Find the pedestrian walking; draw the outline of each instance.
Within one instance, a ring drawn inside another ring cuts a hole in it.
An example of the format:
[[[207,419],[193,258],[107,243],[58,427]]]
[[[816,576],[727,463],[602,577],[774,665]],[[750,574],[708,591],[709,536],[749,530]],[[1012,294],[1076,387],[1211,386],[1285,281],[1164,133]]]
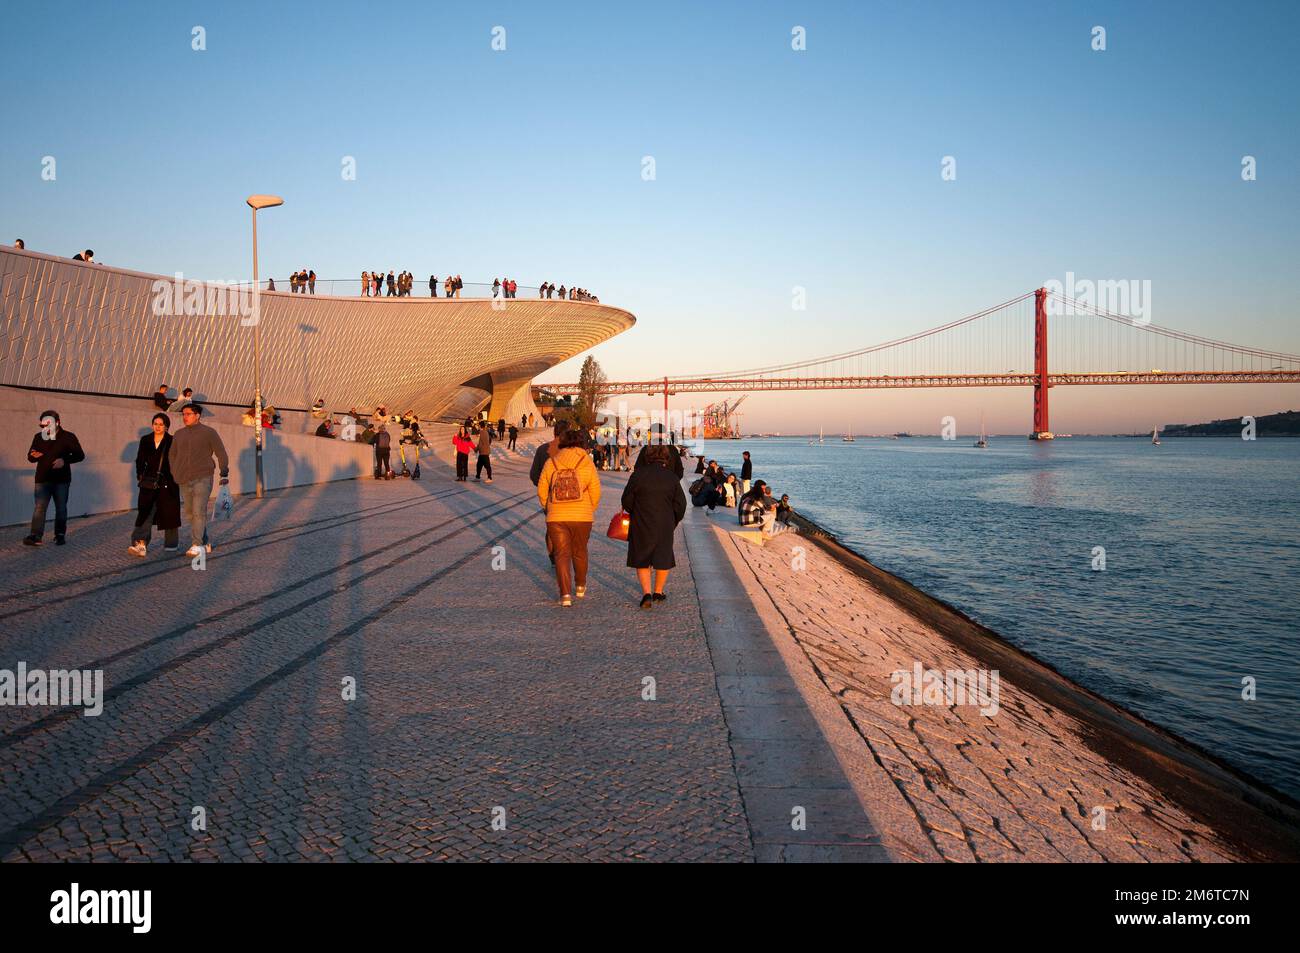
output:
[[[28,461],[36,465],[35,474],[34,508],[28,536],[23,539],[24,545],[37,546],[42,543],[48,505],[52,499],[55,505],[54,538],[56,545],[64,545],[66,541],[67,518],[71,479],[71,465],[85,460],[85,455],[75,434],[62,428],[59,414],[53,410],[46,410],[40,416],[38,423],[40,429],[34,436],[27,455]]]
[[[375,479],[390,479],[394,477],[390,459],[391,449],[391,435],[386,423],[381,423],[376,428],[374,443],[375,461]]]
[[[137,557],[146,557],[154,525],[164,532],[164,552],[176,552],[179,548],[179,528],[181,524],[181,507],[179,487],[171,470],[169,455],[173,440],[169,431],[171,419],[164,413],[153,414],[151,432],[141,437],[135,462],[136,479],[138,488],[137,515],[128,552]]]
[[[174,435],[168,453],[171,471],[179,489],[183,516],[189,523],[192,544],[185,554],[191,558],[203,551],[209,554],[212,550],[207,530],[209,500],[213,489],[214,457],[219,471],[220,486],[228,485],[229,463],[226,449],[218,433],[202,422],[203,407],[198,403],[189,403],[182,408],[183,427]]]
[[[492,483],[492,469],[490,456],[492,441],[492,427],[485,423],[478,434],[477,448],[478,458],[476,464],[476,481],[480,479],[484,468],[487,472],[487,483]]]
[[[511,424],[509,427],[509,435],[508,450],[515,450],[518,433],[518,428]]]
[[[675,567],[673,540],[676,527],[686,513],[686,499],[679,478],[674,475],[671,466],[672,448],[661,445],[648,446],[629,478],[621,498],[622,508],[630,514],[627,566],[636,570],[643,594],[640,605],[642,609],[651,608],[654,602],[666,600],[664,590],[670,570]]]
[[[588,566],[588,545],[592,524],[600,499],[600,484],[598,474],[585,448],[585,433],[579,429],[566,431],[559,439],[558,449],[548,457],[540,475],[537,492],[540,505],[546,511],[548,548],[554,562],[561,606],[571,607],[574,593],[580,599],[585,597]]]
[[[453,437],[453,446],[456,452],[456,481],[465,482],[468,478],[468,462],[470,453],[474,451],[474,444],[466,427],[461,426]]]

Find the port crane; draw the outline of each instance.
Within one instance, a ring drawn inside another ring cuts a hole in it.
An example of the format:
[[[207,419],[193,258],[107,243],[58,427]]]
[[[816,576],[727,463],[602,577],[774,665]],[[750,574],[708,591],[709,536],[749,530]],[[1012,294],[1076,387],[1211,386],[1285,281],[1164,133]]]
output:
[[[707,405],[700,413],[701,426],[703,431],[702,436],[706,439],[741,439],[740,414],[736,411],[749,395],[745,394],[733,401],[724,401]]]

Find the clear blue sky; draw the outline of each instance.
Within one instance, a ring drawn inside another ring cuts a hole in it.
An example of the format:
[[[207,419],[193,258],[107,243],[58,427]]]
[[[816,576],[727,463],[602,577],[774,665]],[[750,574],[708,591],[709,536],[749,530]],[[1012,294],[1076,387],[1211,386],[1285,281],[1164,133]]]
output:
[[[1073,272],[1082,277],[1151,279],[1155,322],[1244,343],[1300,352],[1296,284],[1300,199],[1300,5],[1293,3],[588,3],[46,3],[11,9],[1,43],[0,240],[66,255],[89,245],[106,264],[219,279],[249,275],[247,193],[278,192],[287,204],[261,216],[262,272],[282,276],[300,265],[346,279],[373,265],[482,280],[504,273],[529,286],[545,280],[583,285],[639,316],[638,328],[595,351],[612,378],[744,367],[840,351],[926,328]],[[1028,393],[751,397],[747,427],[793,430],[823,414],[831,427],[935,429],[944,406],[988,407],[991,429],[1026,430]],[[1084,430],[1300,406],[1297,388],[1203,388],[1054,396],[1059,429]],[[1241,156],[1257,156],[1258,182],[1241,181]],[[807,28],[807,52],[791,51],[792,26]],[[956,156],[957,181],[940,180],[942,156]],[[793,285],[807,288],[808,310],[791,311]],[[1090,49],[1092,26],[1107,28],[1107,51]],[[57,158],[57,181],[41,181],[41,158]],[[190,49],[193,26],[206,28],[206,52]],[[506,27],[506,52],[491,50],[493,26]],[[641,180],[643,155],[655,157],[657,180]],[[356,157],[356,181],[340,177],[343,156]],[[573,379],[570,364],[544,377]]]

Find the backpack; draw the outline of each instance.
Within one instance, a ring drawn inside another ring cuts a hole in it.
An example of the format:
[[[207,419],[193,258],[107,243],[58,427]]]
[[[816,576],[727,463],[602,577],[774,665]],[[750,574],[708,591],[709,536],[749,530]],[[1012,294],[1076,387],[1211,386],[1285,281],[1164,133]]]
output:
[[[384,450],[390,449],[391,445],[391,436],[386,429],[378,432],[375,439],[375,444],[379,449]]]
[[[696,495],[703,489],[704,481],[702,477],[693,482],[690,487],[689,492],[692,496]]]
[[[552,459],[556,471],[551,483],[549,501],[565,503],[570,502],[576,502],[582,498],[582,490],[579,482],[576,468],[568,468],[560,469],[555,461],[556,454]]]

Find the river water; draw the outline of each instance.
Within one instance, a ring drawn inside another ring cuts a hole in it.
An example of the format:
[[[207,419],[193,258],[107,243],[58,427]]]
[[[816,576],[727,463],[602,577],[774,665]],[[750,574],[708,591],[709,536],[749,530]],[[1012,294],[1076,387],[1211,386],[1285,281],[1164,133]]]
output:
[[[1294,797],[1300,798],[1300,439],[1168,438],[1158,447],[1136,438],[1069,438],[1041,444],[1019,437],[994,437],[983,451],[970,440],[860,438],[845,444],[838,435],[811,447],[808,438],[754,438],[706,443],[706,454],[738,472],[742,449],[752,452],[755,478],[765,479],[797,509],[875,563],[958,608],[1084,686],[1148,718]],[[1256,701],[1243,700],[1243,679],[1254,679]],[[1105,569],[1097,571],[1095,547],[1104,547]]]

